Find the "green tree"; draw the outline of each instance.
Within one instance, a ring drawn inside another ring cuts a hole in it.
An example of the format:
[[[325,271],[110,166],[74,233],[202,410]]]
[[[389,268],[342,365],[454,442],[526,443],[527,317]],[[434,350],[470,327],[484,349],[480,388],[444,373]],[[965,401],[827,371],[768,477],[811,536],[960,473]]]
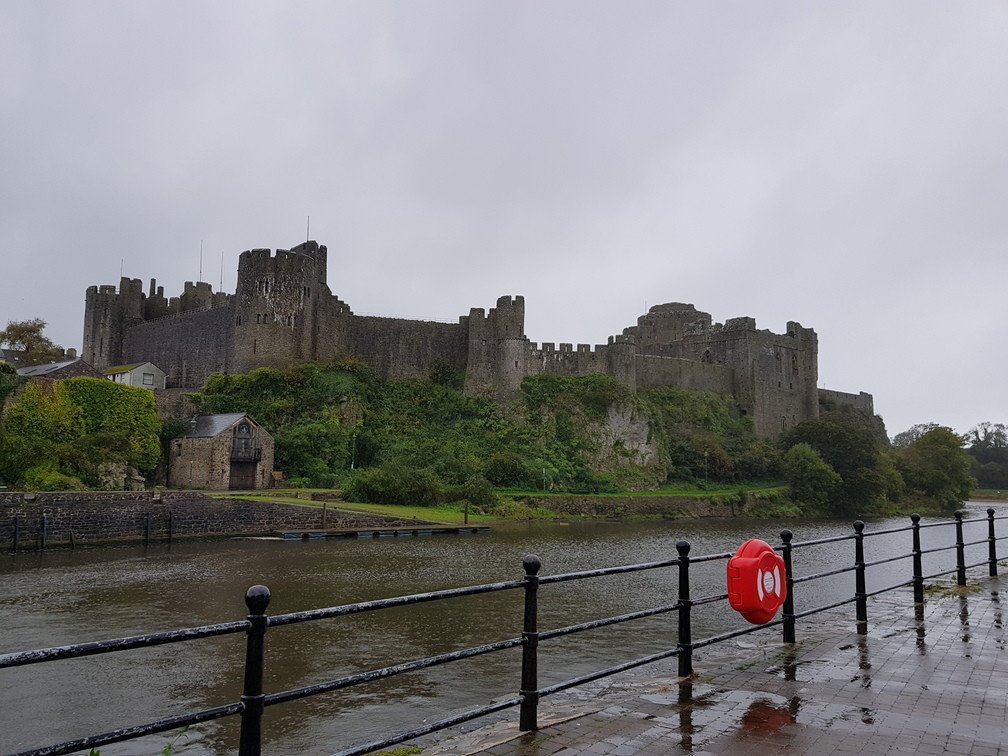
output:
[[[927,423],[919,423],[893,437],[892,442],[892,446],[897,449],[904,449],[908,448],[921,438],[925,434],[929,431],[942,426],[936,423],[929,422]]]
[[[790,486],[795,500],[819,507],[825,506],[834,492],[842,482],[840,475],[828,464],[816,450],[806,443],[797,443],[784,454],[782,465],[783,475]]]
[[[803,442],[814,448],[841,478],[841,484],[832,492],[830,506],[835,512],[847,514],[861,507],[872,505],[884,495],[886,482],[879,468],[880,452],[888,441],[878,419],[850,411],[835,411],[821,414],[819,418],[801,423],[786,434],[782,440],[787,447]]]
[[[964,451],[962,438],[946,427],[938,427],[930,430],[908,448],[902,452],[899,461],[902,474],[909,488],[919,492],[935,503],[947,509],[954,509],[967,499],[976,482],[970,474],[970,459]]]
[[[0,331],[0,345],[6,344],[12,349],[22,352],[22,359],[28,365],[39,364],[56,360],[64,355],[64,350],[55,344],[42,333],[48,323],[38,318],[24,321],[9,321],[6,328]]]

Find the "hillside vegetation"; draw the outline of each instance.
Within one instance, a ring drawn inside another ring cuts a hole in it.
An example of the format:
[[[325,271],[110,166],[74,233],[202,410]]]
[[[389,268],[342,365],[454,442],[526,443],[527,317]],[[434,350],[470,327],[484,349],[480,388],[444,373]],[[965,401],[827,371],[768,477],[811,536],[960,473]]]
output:
[[[275,465],[293,486],[338,487],[352,500],[414,506],[466,500],[479,506],[494,504],[499,491],[593,493],[684,490],[721,492],[788,482],[791,502],[777,501],[781,507],[810,514],[865,514],[897,508],[955,508],[975,485],[961,436],[933,423],[917,426],[890,443],[880,418],[849,411],[825,411],[773,441],[755,439],[750,419],[740,412],[731,398],[712,393],[662,388],[633,393],[607,375],[528,377],[508,404],[462,393],[460,376],[441,368],[425,380],[381,381],[367,368],[350,360],[258,370],[242,375],[214,374],[192,400],[201,413],[247,412],[275,436]],[[108,465],[131,466],[158,483],[162,477],[161,450],[184,423],[158,423],[151,393],[98,379],[77,378],[47,383],[29,383],[9,405],[0,432],[0,484],[42,489],[108,486]]]

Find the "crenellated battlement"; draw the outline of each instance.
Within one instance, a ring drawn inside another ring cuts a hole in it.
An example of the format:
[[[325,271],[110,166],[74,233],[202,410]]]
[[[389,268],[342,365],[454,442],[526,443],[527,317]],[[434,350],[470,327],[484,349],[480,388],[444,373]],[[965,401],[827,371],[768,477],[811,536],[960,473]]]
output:
[[[350,355],[368,363],[383,377],[427,377],[446,366],[464,373],[466,392],[503,398],[514,394],[526,376],[548,373],[563,375],[607,374],[634,391],[656,387],[674,387],[731,393],[743,412],[751,416],[757,433],[766,437],[816,414],[818,340],[815,331],[791,320],[782,335],[758,328],[754,317],[742,316],[715,323],[711,315],[686,302],[656,304],[604,343],[530,342],[525,333],[525,298],[521,295],[500,295],[492,307],[474,307],[451,322],[356,314],[328,288],[326,247],[310,240],[287,249],[252,248],[239,253],[235,293],[215,292],[209,282],[185,281],[181,294],[168,298],[153,278],[145,295],[139,279],[122,278],[118,286],[89,286],[86,293],[84,357],[97,367],[150,359],[168,372],[170,385],[197,386],[213,371],[245,372],[260,366],[284,367],[294,363]]]

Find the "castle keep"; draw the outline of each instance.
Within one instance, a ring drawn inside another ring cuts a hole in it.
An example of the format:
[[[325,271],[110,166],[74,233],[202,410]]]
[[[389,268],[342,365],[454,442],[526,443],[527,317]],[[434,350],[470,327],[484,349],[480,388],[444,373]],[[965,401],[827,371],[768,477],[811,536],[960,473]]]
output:
[[[757,329],[754,318],[740,317],[717,323],[690,304],[672,303],[655,306],[605,344],[531,343],[524,333],[524,297],[503,296],[489,312],[477,307],[450,323],[355,315],[327,286],[327,249],[311,240],[289,250],[254,249],[240,254],[236,293],[213,292],[208,282],[186,282],[182,295],[168,299],[153,278],[145,295],[141,280],[122,278],[119,285],[87,288],[82,358],[101,370],[113,365],[150,361],[167,372],[167,386],[198,388],[212,372],[243,373],[257,367],[276,367],[349,355],[373,367],[382,378],[428,377],[436,369],[453,369],[464,375],[466,392],[501,397],[514,393],[525,376],[547,373],[567,375],[607,374],[633,390],[663,386],[731,394],[743,412],[752,417],[757,434],[766,437],[818,415],[819,404],[816,332],[790,321],[783,335]],[[871,395],[830,391],[830,402],[871,409]]]

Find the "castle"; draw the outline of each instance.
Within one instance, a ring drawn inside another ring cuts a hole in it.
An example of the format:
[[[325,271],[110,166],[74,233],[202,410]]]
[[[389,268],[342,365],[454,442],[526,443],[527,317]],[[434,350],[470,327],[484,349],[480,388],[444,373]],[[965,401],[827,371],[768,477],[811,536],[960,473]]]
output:
[[[166,371],[168,387],[199,388],[212,372],[242,373],[263,366],[279,367],[349,355],[371,366],[383,378],[425,377],[447,368],[464,375],[466,392],[502,398],[514,393],[524,377],[543,373],[566,375],[607,374],[633,390],[655,387],[673,387],[731,394],[743,413],[751,415],[757,435],[768,438],[818,414],[820,399],[873,412],[871,395],[818,391],[818,341],[815,331],[790,321],[784,335],[757,329],[754,318],[738,317],[719,324],[690,304],[672,303],[655,306],[605,344],[531,343],[524,333],[524,298],[504,296],[490,309],[475,308],[452,323],[357,315],[327,287],[327,247],[309,241],[288,250],[253,249],[240,254],[235,294],[213,292],[208,282],[186,282],[181,296],[168,299],[153,279],[145,296],[140,279],[121,278],[119,286],[89,286],[86,295],[82,358],[101,371],[113,365],[151,361]]]

